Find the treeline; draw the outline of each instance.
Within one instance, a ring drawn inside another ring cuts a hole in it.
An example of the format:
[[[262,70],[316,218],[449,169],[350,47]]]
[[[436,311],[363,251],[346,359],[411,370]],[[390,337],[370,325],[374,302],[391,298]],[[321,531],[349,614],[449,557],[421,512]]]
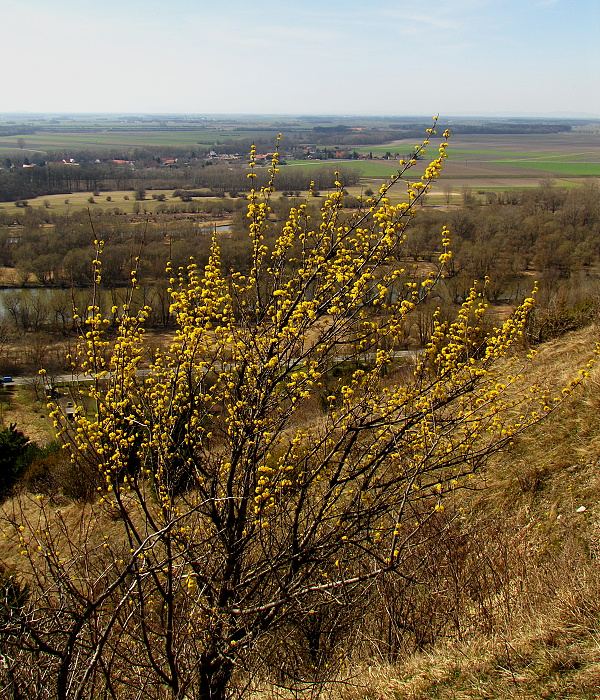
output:
[[[0,125],[0,136],[5,137],[9,136],[22,135],[28,135],[33,134],[37,131],[35,128],[29,125],[19,124],[21,125]]]
[[[0,226],[0,266],[13,268],[19,286],[72,287],[90,286],[93,281],[92,261],[95,257],[94,239],[104,239],[107,243],[103,258],[103,281],[106,286],[120,286],[128,284],[135,257],[143,250],[141,274],[146,278],[163,278],[167,258],[172,257],[176,263],[187,264],[191,255],[208,253],[209,238],[206,234],[209,229],[200,229],[195,221],[144,222],[139,224],[120,215],[104,211],[92,212],[91,222],[87,212],[76,212],[69,216],[43,216],[45,211],[41,210],[19,216],[22,225]]]
[[[493,135],[504,134],[510,135],[515,134],[548,134],[568,132],[572,131],[572,125],[565,122],[555,122],[541,123],[537,121],[522,121],[518,120],[514,122],[492,122],[473,125],[458,123],[452,125],[452,133],[456,135],[479,134],[489,134]]]
[[[167,290],[168,284],[164,278],[152,284],[145,285],[131,295],[128,288],[96,289],[94,295],[92,288],[54,289],[18,289],[4,290],[1,297],[0,329],[12,337],[44,333],[59,337],[69,337],[79,329],[73,316],[75,308],[81,318],[86,318],[88,306],[93,302],[99,307],[105,318],[114,321],[116,314],[111,310],[127,302],[136,311],[145,306],[151,307],[148,318],[148,326],[153,327],[165,327],[170,325],[173,319],[170,310],[171,297]],[[35,352],[35,342],[29,342],[26,354]],[[61,368],[65,363],[64,354],[60,359]]]
[[[220,192],[249,190],[248,167],[241,165],[208,165],[204,163],[173,168],[143,167],[132,168],[103,163],[84,163],[78,166],[46,164],[0,171],[0,201],[8,202],[26,200],[51,194],[65,194],[81,191],[105,191],[142,188],[167,189],[188,189],[209,188]],[[307,190],[311,180],[317,189],[332,188],[337,178],[336,171],[345,186],[356,184],[360,176],[358,170],[346,167],[332,167],[302,168],[281,168],[278,177],[278,187],[283,190]],[[253,185],[259,187],[266,185],[270,177],[266,167],[256,167]]]
[[[430,124],[419,124],[414,126],[394,128],[355,128],[341,124],[329,126],[315,126],[310,134],[304,137],[313,143],[335,147],[347,145],[374,145],[404,138],[421,138]]]
[[[449,212],[423,208],[414,222],[404,250],[415,260],[435,261],[440,248],[439,233],[443,224],[448,224],[452,235],[453,256],[445,286],[453,304],[462,301],[473,279],[491,278],[485,290],[491,303],[515,300],[534,271],[544,285],[554,285],[581,270],[590,272],[600,257],[600,191],[596,181],[589,181],[581,187],[569,190],[548,185],[536,189],[480,196],[464,193],[465,205]],[[247,221],[243,213],[245,198],[194,198],[198,191],[180,190],[173,193],[180,196],[159,203],[156,214],[143,223],[120,213],[118,209],[92,210],[93,233],[88,213],[83,211],[61,216],[43,207],[25,207],[16,213],[0,212],[0,265],[17,269],[22,284],[37,282],[52,286],[70,285],[83,286],[92,280],[87,260],[93,258],[92,239],[98,236],[110,241],[105,254],[105,281],[114,285],[127,283],[129,258],[124,249],[143,243],[147,277],[161,276],[166,258],[166,240],[170,242],[172,255],[181,247],[183,256],[200,254],[200,263],[209,250],[203,239],[202,222],[226,216],[234,219],[232,230],[224,245],[243,240]],[[271,226],[274,235],[285,220],[290,208],[302,201],[292,197],[279,196],[272,200]],[[247,187],[247,180],[232,178],[208,178],[203,182],[213,184],[218,181],[233,189],[241,185]],[[357,198],[348,196],[343,200],[350,214],[362,205]],[[168,217],[163,215],[188,214],[190,219]],[[303,175],[299,167],[291,170],[292,175]],[[158,269],[149,259],[161,261]],[[215,166],[207,171],[227,170]],[[315,183],[316,190],[326,180]]]
[[[545,286],[554,286],[581,270],[592,273],[592,267],[600,258],[600,238],[597,233],[600,222],[600,190],[596,181],[589,181],[581,187],[568,190],[551,186],[521,191],[518,203],[498,204],[498,197],[486,197],[485,204],[467,193],[466,198],[469,204],[450,212],[426,210],[415,220],[408,243],[414,258],[425,257],[432,259],[439,246],[438,239],[440,226],[445,222],[451,230],[453,255],[447,285],[455,301],[462,300],[473,279],[485,280],[489,276],[486,293],[491,302],[509,301],[516,298],[524,281],[530,281],[533,271]],[[513,192],[509,199],[514,202]]]
[[[393,124],[388,127],[358,129],[354,129],[345,125],[321,126],[314,127],[310,135],[304,136],[314,144],[332,145],[333,141],[337,146],[381,145],[392,141],[404,139],[421,139],[423,134],[430,124],[424,121],[420,123]],[[572,131],[572,125],[566,122],[543,122],[514,120],[516,121],[486,122],[476,124],[452,123],[452,133],[456,135],[481,134],[501,135],[534,134],[547,134],[568,132]]]
[[[437,261],[440,251],[440,230],[445,223],[450,229],[453,255],[446,276],[407,332],[407,343],[418,343],[427,337],[434,307],[440,306],[450,314],[464,300],[474,280],[478,280],[491,305],[514,304],[530,291],[534,280],[540,280],[538,316],[531,337],[540,340],[582,324],[595,311],[600,292],[596,267],[600,260],[600,189],[592,180],[580,188],[566,189],[548,186],[515,194],[512,190],[501,205],[502,197],[476,197],[465,193],[466,205],[449,212],[424,208],[414,220],[399,262],[419,265],[425,274]],[[41,207],[26,207],[14,216],[0,215],[0,266],[12,269],[17,285],[63,290],[62,296],[35,296],[35,289],[3,293],[5,325],[22,334],[45,329],[61,333],[72,332],[70,288],[91,288],[93,281],[94,237],[107,241],[102,260],[102,275],[108,310],[112,299],[127,287],[135,260],[139,255],[140,303],[148,303],[153,309],[150,325],[167,326],[172,322],[164,282],[166,261],[171,259],[174,267],[185,267],[192,256],[201,268],[208,261],[214,218],[225,214],[232,223],[228,231],[220,235],[224,270],[233,268],[247,274],[251,249],[243,198],[199,198],[188,202],[170,200],[159,204],[162,212],[179,216],[152,215],[143,220],[104,210],[80,212],[63,217]],[[304,199],[280,196],[273,198],[265,243],[268,247],[280,232],[291,207],[299,205]],[[355,216],[362,204],[354,197],[344,198],[348,217]],[[322,199],[315,197],[309,202],[308,211],[316,216]],[[295,273],[293,262],[288,263],[290,276]]]

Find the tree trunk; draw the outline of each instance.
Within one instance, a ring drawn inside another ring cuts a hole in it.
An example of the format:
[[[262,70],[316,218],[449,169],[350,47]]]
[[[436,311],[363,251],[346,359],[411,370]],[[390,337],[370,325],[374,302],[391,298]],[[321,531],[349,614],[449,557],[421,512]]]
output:
[[[227,696],[226,692],[231,679],[233,668],[233,664],[230,660],[225,658],[215,650],[205,652],[200,658],[199,671],[199,686],[197,700],[224,700]]]

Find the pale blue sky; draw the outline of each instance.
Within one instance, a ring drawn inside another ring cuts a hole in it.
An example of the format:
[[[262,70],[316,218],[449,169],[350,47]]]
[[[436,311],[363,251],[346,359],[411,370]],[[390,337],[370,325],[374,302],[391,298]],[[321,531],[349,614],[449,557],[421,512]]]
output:
[[[0,112],[19,110],[61,112],[147,112],[394,115],[411,114],[473,115],[539,113],[600,115],[600,0],[442,0],[430,3],[401,0],[313,0],[285,4],[268,0],[259,3],[231,0],[0,0],[0,63],[3,73]]]

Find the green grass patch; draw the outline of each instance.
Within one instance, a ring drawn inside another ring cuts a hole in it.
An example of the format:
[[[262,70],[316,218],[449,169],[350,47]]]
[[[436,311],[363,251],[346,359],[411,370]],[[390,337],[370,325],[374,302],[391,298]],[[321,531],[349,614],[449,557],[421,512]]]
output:
[[[340,168],[347,168],[358,171],[361,177],[371,178],[369,177],[387,178],[397,173],[399,166],[398,160],[384,160],[386,161],[374,160],[302,160],[300,161],[287,161],[288,167],[296,167],[313,168],[317,167]],[[422,161],[411,170],[408,179],[412,179],[416,176],[419,177],[424,170],[428,162]]]
[[[543,161],[493,161],[500,163],[509,164],[514,167],[560,173],[565,175],[591,177],[592,176],[600,176],[600,163],[576,162],[567,162],[567,163]]]
[[[344,147],[344,150],[355,151],[360,154],[386,155],[385,153],[389,152],[393,155],[394,153],[405,154],[410,152],[418,145],[416,141],[407,139],[406,140],[394,141],[387,144],[372,146],[356,147],[354,148],[350,146]]]

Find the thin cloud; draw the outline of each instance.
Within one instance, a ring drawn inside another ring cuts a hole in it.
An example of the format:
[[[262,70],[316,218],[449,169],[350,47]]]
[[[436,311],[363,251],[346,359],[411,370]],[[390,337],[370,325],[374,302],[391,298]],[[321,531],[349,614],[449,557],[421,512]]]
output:
[[[458,29],[462,25],[459,21],[434,15],[422,14],[415,14],[408,11],[396,10],[385,10],[382,14],[399,22],[411,24],[410,30],[414,30],[416,25],[423,29],[433,28],[437,29],[454,30]]]
[[[316,27],[307,32],[306,27],[300,26],[292,27],[281,25],[254,27],[250,32],[247,26],[231,26],[225,29],[211,30],[211,38],[219,40],[235,40],[236,44],[255,46],[271,46],[285,42],[289,49],[298,44],[306,44],[329,45],[333,42],[344,40],[346,35],[338,30],[333,30]]]

